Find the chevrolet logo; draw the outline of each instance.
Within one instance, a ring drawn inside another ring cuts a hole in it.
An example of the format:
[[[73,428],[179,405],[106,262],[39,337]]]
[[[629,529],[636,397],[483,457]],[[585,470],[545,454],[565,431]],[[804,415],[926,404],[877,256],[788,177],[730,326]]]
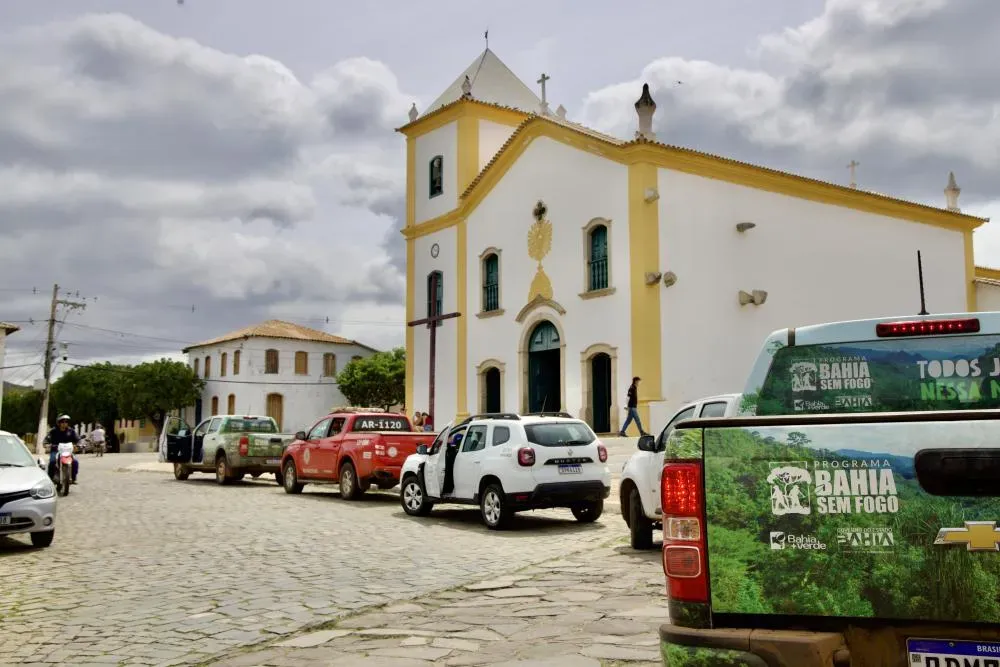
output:
[[[1000,530],[995,521],[965,521],[965,528],[944,528],[940,530],[934,542],[935,545],[965,544],[967,551],[1000,551]]]

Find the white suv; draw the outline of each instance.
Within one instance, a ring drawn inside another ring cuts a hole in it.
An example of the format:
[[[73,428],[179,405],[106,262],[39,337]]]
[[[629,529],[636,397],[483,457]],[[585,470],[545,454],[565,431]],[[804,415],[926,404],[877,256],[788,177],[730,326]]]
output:
[[[505,413],[473,416],[458,424],[445,426],[428,451],[424,444],[404,461],[401,478],[401,503],[406,513],[415,516],[427,515],[435,503],[479,504],[485,526],[495,530],[504,528],[514,513],[526,510],[559,507],[570,508],[578,522],[594,522],[603,512],[604,501],[610,494],[611,477],[607,462],[607,450],[587,424],[564,413],[546,413],[522,416]]]
[[[622,516],[630,529],[631,546],[635,549],[650,549],[653,544],[652,530],[661,526],[662,515],[660,497],[660,487],[666,439],[680,421],[695,418],[713,418],[732,417],[738,410],[741,394],[725,394],[702,399],[682,406],[669,421],[656,439],[651,436],[642,436],[638,443],[639,451],[632,455],[623,466],[620,494]]]

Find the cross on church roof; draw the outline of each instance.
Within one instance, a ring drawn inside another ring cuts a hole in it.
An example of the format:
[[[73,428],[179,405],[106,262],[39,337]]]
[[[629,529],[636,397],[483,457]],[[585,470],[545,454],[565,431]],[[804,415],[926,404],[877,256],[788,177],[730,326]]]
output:
[[[852,158],[852,160],[847,167],[850,171],[850,187],[857,188],[856,177],[856,168],[861,164]]]
[[[547,111],[548,107],[546,91],[546,83],[551,77],[544,73],[542,73],[540,79],[536,82],[541,85],[541,107],[544,113]]]

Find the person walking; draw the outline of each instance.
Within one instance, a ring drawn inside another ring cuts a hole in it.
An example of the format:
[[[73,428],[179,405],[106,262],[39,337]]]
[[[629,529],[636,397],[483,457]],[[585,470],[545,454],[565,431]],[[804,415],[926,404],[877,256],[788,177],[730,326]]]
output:
[[[628,389],[627,396],[627,418],[619,433],[619,437],[627,437],[626,432],[630,424],[634,421],[639,430],[641,435],[647,435],[640,418],[637,408],[638,401],[637,398],[637,388],[641,378],[637,376],[632,378],[632,382]]]

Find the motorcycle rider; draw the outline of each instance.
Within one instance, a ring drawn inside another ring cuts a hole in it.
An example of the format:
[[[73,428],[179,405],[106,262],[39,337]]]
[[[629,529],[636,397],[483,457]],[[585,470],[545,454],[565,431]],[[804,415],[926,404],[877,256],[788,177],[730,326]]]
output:
[[[57,422],[57,426],[50,430],[43,442],[50,445],[50,452],[48,470],[49,476],[53,477],[57,471],[58,451],[59,444],[66,443],[70,443],[76,445],[81,439],[74,429],[70,428],[70,416],[63,414],[58,417]],[[74,454],[72,464],[72,484],[76,484],[78,472],[78,460]]]
[[[106,435],[105,431],[100,423],[97,423],[93,431],[89,434],[90,440],[93,444],[95,449],[95,453],[99,456],[102,456],[105,451],[106,442],[105,441]]]

